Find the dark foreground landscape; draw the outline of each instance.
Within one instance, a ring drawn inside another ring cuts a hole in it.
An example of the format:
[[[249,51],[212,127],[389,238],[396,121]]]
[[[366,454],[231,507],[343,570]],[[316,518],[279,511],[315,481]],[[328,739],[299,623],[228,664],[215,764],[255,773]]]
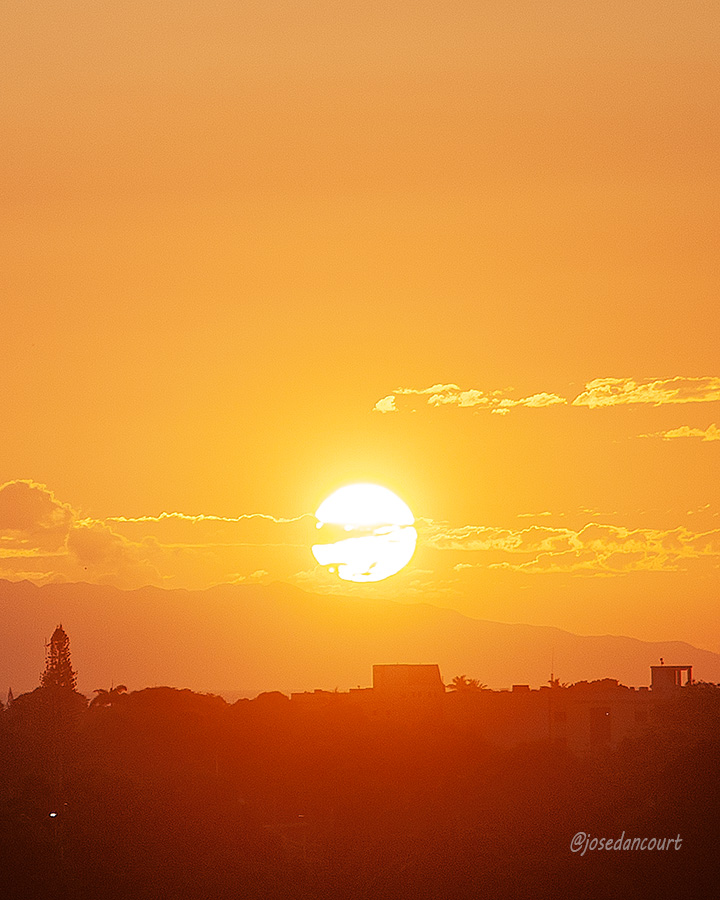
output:
[[[699,898],[715,896],[718,872],[720,737],[720,689],[713,685],[692,684],[649,706],[648,720],[618,743],[600,740],[588,752],[574,753],[553,738],[497,746],[483,705],[492,693],[466,686],[446,696],[442,705],[397,705],[379,714],[325,694],[319,703],[302,703],[275,692],[229,705],[220,697],[163,687],[127,693],[120,688],[99,692],[92,704],[70,687],[49,684],[16,698],[0,712],[0,895],[5,897],[104,900],[307,898],[470,899],[522,898]],[[570,852],[571,838],[580,831],[597,838],[673,838],[663,849]],[[578,689],[554,685],[545,694],[556,696]]]

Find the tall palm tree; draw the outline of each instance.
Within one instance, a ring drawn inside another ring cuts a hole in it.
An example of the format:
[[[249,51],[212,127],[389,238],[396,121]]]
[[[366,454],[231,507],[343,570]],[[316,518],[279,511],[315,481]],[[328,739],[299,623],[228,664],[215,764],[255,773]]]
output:
[[[96,696],[90,701],[90,706],[106,707],[112,705],[117,702],[121,695],[127,691],[127,687],[121,684],[108,690],[106,689],[95,689]]]

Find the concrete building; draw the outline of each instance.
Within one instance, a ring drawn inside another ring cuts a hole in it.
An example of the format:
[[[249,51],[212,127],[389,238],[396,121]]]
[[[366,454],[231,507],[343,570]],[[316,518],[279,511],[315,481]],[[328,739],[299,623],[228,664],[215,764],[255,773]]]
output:
[[[653,692],[658,693],[671,693],[676,691],[680,688],[689,685],[693,683],[692,672],[692,666],[662,666],[651,666],[651,687]],[[684,682],[682,677],[685,672],[686,678]]]
[[[394,664],[396,665],[373,665],[372,673],[373,677],[373,690],[377,698],[412,700],[423,700],[432,699],[445,694],[445,686],[442,681],[438,664],[420,665]]]
[[[671,702],[693,683],[691,666],[651,666],[651,687],[627,687],[610,678],[565,686],[543,686],[534,690],[523,684],[514,685],[512,690],[469,689],[446,692],[438,665],[373,665],[371,687],[352,689],[348,692],[315,691],[292,694],[292,702],[309,711],[326,709],[335,703],[350,704],[372,720],[399,724],[431,720],[453,724],[498,747],[545,741],[581,754],[593,753],[618,744],[625,738],[638,734],[650,723],[662,721]]]

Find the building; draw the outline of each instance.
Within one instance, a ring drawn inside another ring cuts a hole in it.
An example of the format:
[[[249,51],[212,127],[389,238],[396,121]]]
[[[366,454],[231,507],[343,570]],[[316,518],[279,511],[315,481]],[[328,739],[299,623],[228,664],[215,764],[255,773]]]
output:
[[[426,665],[397,665],[373,665],[373,690],[376,698],[405,700],[405,701],[428,700],[434,699],[445,694],[445,686],[442,681],[438,664]]]
[[[662,666],[651,666],[651,688],[653,692],[660,693],[673,693],[682,687],[693,684],[692,673],[692,666]],[[684,683],[682,679],[683,673],[687,675]]]
[[[351,689],[347,692],[316,691],[291,694],[297,708],[319,711],[338,703],[349,704],[373,721],[402,724],[442,719],[497,747],[544,741],[583,754],[590,754],[618,744],[625,738],[638,734],[650,723],[661,721],[667,715],[668,703],[693,683],[691,666],[651,666],[651,687],[627,687],[610,678],[564,686],[544,686],[533,690],[527,685],[513,685],[512,691],[481,689],[446,692],[438,665],[395,664],[372,666],[372,687]]]

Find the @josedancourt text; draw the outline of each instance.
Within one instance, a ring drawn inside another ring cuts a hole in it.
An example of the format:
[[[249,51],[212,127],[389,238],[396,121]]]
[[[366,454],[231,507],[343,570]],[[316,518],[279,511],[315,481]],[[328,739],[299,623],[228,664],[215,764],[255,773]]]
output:
[[[580,831],[573,836],[570,845],[571,852],[584,856],[587,851],[630,850],[658,850],[663,851],[672,849],[679,850],[682,843],[682,839],[679,834],[673,838],[666,837],[658,838],[637,837],[631,838],[625,836],[625,831],[618,837],[593,837],[587,833]]]

